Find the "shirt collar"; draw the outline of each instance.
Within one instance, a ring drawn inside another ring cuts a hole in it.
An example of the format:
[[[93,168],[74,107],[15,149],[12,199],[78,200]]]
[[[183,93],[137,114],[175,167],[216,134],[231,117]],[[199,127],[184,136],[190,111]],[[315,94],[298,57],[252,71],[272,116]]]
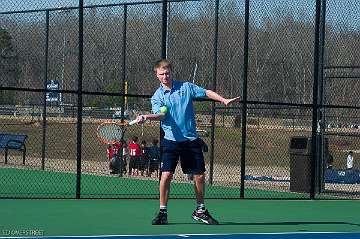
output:
[[[173,79],[172,82],[172,88],[170,90],[165,88],[162,84],[160,84],[160,88],[163,94],[164,93],[165,93],[173,91],[175,88],[176,83],[177,85],[177,81]]]

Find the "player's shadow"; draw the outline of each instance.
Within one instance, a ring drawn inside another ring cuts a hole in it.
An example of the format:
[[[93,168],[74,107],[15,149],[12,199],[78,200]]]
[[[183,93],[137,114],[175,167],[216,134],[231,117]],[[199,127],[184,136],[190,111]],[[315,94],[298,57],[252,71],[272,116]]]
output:
[[[254,223],[250,223],[228,222],[220,222],[220,225],[240,225],[245,226],[243,225],[249,226],[253,226],[251,225],[258,226],[256,225],[262,226],[260,225],[264,226],[268,225],[271,226],[282,225],[286,226],[287,225],[291,226],[298,225],[345,225],[360,226],[360,224],[346,222],[328,221],[313,221],[315,222],[309,221],[293,221],[291,222],[268,222]]]
[[[220,221],[218,226],[232,226],[236,225],[243,226],[285,226],[306,225],[342,225],[359,226],[360,228],[360,224],[347,222],[335,221],[301,221],[281,222],[253,222],[255,223],[247,222],[230,222]],[[197,224],[207,226],[209,226],[205,224],[200,222],[169,222],[168,225],[192,225]]]

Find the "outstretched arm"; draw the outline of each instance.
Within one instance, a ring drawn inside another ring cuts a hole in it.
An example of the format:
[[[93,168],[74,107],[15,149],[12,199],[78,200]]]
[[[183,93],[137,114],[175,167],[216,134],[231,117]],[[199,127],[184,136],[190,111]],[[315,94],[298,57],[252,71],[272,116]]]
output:
[[[152,114],[138,115],[136,119],[138,124],[143,123],[147,120],[162,120],[164,118],[165,114],[166,113],[160,113],[156,114]]]
[[[227,106],[227,105],[237,102],[241,101],[240,100],[240,96],[238,97],[233,98],[229,99],[223,97],[215,92],[211,90],[206,90],[206,96],[211,99],[222,103]]]

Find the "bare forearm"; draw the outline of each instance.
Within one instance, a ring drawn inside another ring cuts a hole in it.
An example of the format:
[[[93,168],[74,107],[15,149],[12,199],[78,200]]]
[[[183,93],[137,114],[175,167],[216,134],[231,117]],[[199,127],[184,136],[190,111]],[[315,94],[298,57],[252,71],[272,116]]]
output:
[[[142,123],[146,121],[147,120],[156,120],[154,121],[158,120],[159,121],[163,119],[165,115],[165,113],[160,113],[156,114],[149,114],[141,115],[137,116],[137,121],[138,123]]]
[[[211,90],[206,90],[206,96],[211,99],[222,103],[227,106],[227,105],[237,102],[241,101],[239,96],[234,98],[230,98],[230,99],[222,97],[222,96]]]
[[[149,114],[143,115],[145,118],[145,120],[162,120],[164,118],[165,114],[166,113],[159,113],[157,114]]]
[[[222,97],[222,96],[211,90],[206,90],[206,96],[211,99],[219,102],[224,103],[225,99],[225,98]]]

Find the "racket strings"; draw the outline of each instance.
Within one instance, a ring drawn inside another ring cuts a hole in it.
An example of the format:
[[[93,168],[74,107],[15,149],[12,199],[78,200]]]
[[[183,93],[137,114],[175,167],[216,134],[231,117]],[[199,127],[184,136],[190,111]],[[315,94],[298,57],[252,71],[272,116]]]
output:
[[[114,124],[103,124],[105,125],[101,125],[98,129],[98,137],[99,137],[105,141],[120,141],[122,137],[124,130],[122,126]]]

